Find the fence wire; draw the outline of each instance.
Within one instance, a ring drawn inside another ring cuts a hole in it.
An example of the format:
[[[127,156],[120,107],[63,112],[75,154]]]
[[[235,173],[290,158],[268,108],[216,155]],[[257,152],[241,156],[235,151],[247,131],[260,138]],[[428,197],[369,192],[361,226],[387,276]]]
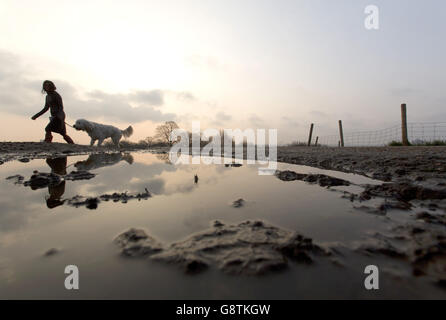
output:
[[[385,129],[373,131],[366,131],[352,132],[344,131],[344,146],[385,146],[392,142],[401,142],[402,138],[402,132],[401,125],[396,125]],[[408,137],[409,141],[414,144],[438,141],[446,141],[446,122],[438,122],[434,123],[407,123]],[[318,140],[318,145],[327,146],[338,146],[340,142],[340,137],[338,133],[337,135],[320,136]]]

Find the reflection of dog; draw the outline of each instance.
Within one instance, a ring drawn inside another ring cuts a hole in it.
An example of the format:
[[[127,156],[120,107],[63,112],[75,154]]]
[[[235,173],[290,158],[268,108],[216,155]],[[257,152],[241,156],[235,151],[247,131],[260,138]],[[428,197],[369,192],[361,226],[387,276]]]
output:
[[[134,131],[131,125],[126,130],[121,130],[113,126],[100,124],[83,119],[79,119],[73,126],[76,130],[81,130],[87,132],[91,139],[91,147],[98,139],[98,146],[101,146],[102,142],[107,138],[111,138],[114,144],[118,147],[120,139],[123,137],[130,137]]]
[[[74,164],[77,170],[81,170],[88,171],[108,166],[112,166],[118,163],[123,160],[130,164],[134,163],[133,162],[133,157],[129,154],[114,153],[110,154],[93,154],[89,156],[87,160],[79,161]]]

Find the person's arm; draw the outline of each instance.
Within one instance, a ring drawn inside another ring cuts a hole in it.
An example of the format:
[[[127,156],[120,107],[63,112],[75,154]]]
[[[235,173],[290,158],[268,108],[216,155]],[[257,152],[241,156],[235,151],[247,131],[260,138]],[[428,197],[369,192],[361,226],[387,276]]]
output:
[[[47,94],[46,101],[44,108],[39,112],[32,117],[32,120],[35,120],[43,114],[48,111],[50,107],[49,100],[50,99],[48,95]]]

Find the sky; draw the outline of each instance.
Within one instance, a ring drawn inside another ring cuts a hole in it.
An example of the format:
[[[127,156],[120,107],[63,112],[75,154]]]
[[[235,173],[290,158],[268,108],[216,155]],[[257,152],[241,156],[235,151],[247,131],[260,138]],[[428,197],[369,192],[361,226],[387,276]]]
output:
[[[75,1],[59,0],[0,0],[0,141],[41,141],[49,114],[33,121],[29,118],[43,107],[45,98],[40,92],[43,79],[53,80],[63,98],[68,124],[80,118],[125,128],[130,124],[136,129],[130,140],[137,141],[154,134],[156,126],[165,121],[174,120],[185,130],[190,130],[192,121],[200,121],[202,128],[274,128],[278,130],[279,144],[306,139],[310,123],[315,123],[315,136],[337,134],[337,121],[342,119],[345,132],[383,129],[399,123],[401,103],[407,103],[409,122],[446,122],[446,100],[444,86],[446,82],[445,1],[441,0],[179,0],[154,1],[150,0],[79,0]],[[379,30],[367,30],[364,25],[367,14],[363,11],[369,4],[379,7]],[[68,127],[68,133],[77,143],[89,143],[89,137]],[[58,136],[55,141],[64,141]]]

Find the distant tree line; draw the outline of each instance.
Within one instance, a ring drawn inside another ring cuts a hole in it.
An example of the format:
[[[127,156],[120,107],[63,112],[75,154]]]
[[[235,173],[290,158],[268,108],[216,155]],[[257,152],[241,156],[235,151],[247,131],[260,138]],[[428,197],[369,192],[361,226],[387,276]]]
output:
[[[179,129],[179,127],[175,121],[166,121],[166,122],[156,127],[154,136],[149,136],[141,140],[136,143],[125,140],[121,140],[120,145],[124,147],[131,147],[143,149],[157,147],[169,147],[180,140],[171,140],[171,134],[175,129]],[[212,142],[213,136],[208,140],[202,140],[202,133],[195,135],[199,136],[195,138],[193,132],[188,132],[190,146],[192,146],[193,137],[200,142],[200,147],[203,147],[211,142]],[[235,146],[235,141],[233,137],[227,135],[223,129],[219,129],[220,140],[221,138],[220,144],[222,148],[228,139],[232,140],[232,146]],[[112,145],[111,141],[107,141],[103,144],[106,146],[110,146]],[[246,139],[243,143],[243,145],[247,145]]]

